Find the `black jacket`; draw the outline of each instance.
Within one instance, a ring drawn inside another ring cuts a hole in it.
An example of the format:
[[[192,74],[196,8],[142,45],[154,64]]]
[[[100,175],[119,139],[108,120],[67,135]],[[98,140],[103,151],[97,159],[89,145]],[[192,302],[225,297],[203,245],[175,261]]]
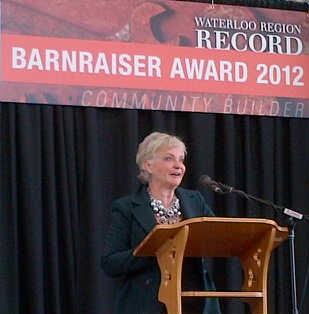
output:
[[[106,236],[105,247],[102,259],[102,267],[106,274],[112,277],[123,277],[118,291],[116,295],[116,308],[113,314],[157,314],[166,312],[165,305],[158,301],[158,292],[160,284],[160,270],[157,261],[155,257],[133,257],[133,251],[157,223],[154,216],[147,191],[145,186],[142,186],[137,193],[117,200],[112,204],[112,216],[110,228]],[[206,270],[203,259],[198,258],[185,259],[183,266],[182,290],[214,290],[215,287]],[[200,192],[181,188],[177,188],[176,194],[180,201],[181,210],[184,219],[206,216],[214,216],[212,211],[205,201]],[[206,304],[203,299],[198,298],[191,302],[186,302],[183,297],[183,314],[220,314],[219,304],[217,299],[207,299]]]

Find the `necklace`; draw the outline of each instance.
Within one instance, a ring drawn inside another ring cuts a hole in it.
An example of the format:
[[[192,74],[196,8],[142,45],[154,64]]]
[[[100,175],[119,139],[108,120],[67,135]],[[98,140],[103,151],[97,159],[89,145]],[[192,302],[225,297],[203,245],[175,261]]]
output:
[[[157,219],[160,224],[173,224],[180,221],[181,212],[180,209],[179,199],[175,196],[174,195],[173,200],[171,206],[167,208],[165,208],[161,200],[155,199],[151,194],[149,188],[148,191],[150,198],[150,204],[152,207],[153,212],[155,215]]]

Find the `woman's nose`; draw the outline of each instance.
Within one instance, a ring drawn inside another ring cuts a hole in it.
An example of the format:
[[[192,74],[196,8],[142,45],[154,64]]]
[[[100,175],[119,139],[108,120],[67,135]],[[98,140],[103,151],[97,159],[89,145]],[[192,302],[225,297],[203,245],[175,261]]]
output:
[[[183,168],[184,166],[182,161],[176,161],[174,165],[175,168],[180,169],[178,168]]]

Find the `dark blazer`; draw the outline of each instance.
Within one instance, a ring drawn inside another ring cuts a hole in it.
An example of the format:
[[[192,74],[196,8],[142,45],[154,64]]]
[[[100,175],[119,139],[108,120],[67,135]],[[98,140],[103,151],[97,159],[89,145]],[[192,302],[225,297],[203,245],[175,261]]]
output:
[[[116,305],[115,314],[157,314],[166,312],[165,305],[157,300],[160,283],[160,270],[157,261],[155,257],[133,257],[133,251],[157,223],[154,216],[147,191],[145,186],[141,186],[138,192],[129,196],[121,198],[115,201],[112,206],[112,216],[110,228],[107,234],[105,242],[105,247],[102,259],[102,267],[106,274],[112,277],[121,277],[121,281],[119,289],[116,294]],[[197,290],[214,290],[215,287],[206,270],[204,260],[199,258],[189,259],[186,265],[184,260],[183,286],[183,290],[193,289],[195,284]],[[180,201],[181,209],[184,219],[205,216],[214,216],[212,211],[205,201],[200,192],[181,188],[176,188],[176,194]],[[186,312],[183,306],[183,313],[188,314],[220,314],[218,299],[207,299],[205,303],[203,299],[196,298],[193,304],[188,303]],[[199,299],[202,306],[198,305],[196,299]]]

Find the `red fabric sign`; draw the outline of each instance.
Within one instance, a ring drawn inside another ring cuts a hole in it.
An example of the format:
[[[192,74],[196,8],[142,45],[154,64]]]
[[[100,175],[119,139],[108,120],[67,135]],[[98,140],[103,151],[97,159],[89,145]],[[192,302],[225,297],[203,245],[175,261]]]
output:
[[[70,29],[63,35],[63,29],[67,23],[74,23],[76,15],[65,21],[62,11],[51,4],[48,13],[43,1],[34,2],[25,0],[19,4],[2,1],[1,72],[0,90],[1,101],[6,101],[124,108],[151,109],[269,115],[274,116],[309,117],[309,37],[309,23],[306,13],[219,5],[213,8],[207,4],[169,1],[156,1],[151,3],[142,1],[129,1],[126,5],[126,15],[118,2],[113,5],[108,1],[103,1],[105,18],[111,23],[103,25],[92,25],[87,37],[81,30]],[[47,17],[45,23],[54,27],[39,29],[34,23],[32,14],[38,14],[40,18]],[[24,24],[12,23],[17,17],[18,10],[24,14]],[[95,19],[96,12],[90,12],[89,20]],[[84,5],[77,1],[72,8]],[[63,6],[68,6],[70,2],[64,1]],[[99,34],[93,34],[95,29]]]

